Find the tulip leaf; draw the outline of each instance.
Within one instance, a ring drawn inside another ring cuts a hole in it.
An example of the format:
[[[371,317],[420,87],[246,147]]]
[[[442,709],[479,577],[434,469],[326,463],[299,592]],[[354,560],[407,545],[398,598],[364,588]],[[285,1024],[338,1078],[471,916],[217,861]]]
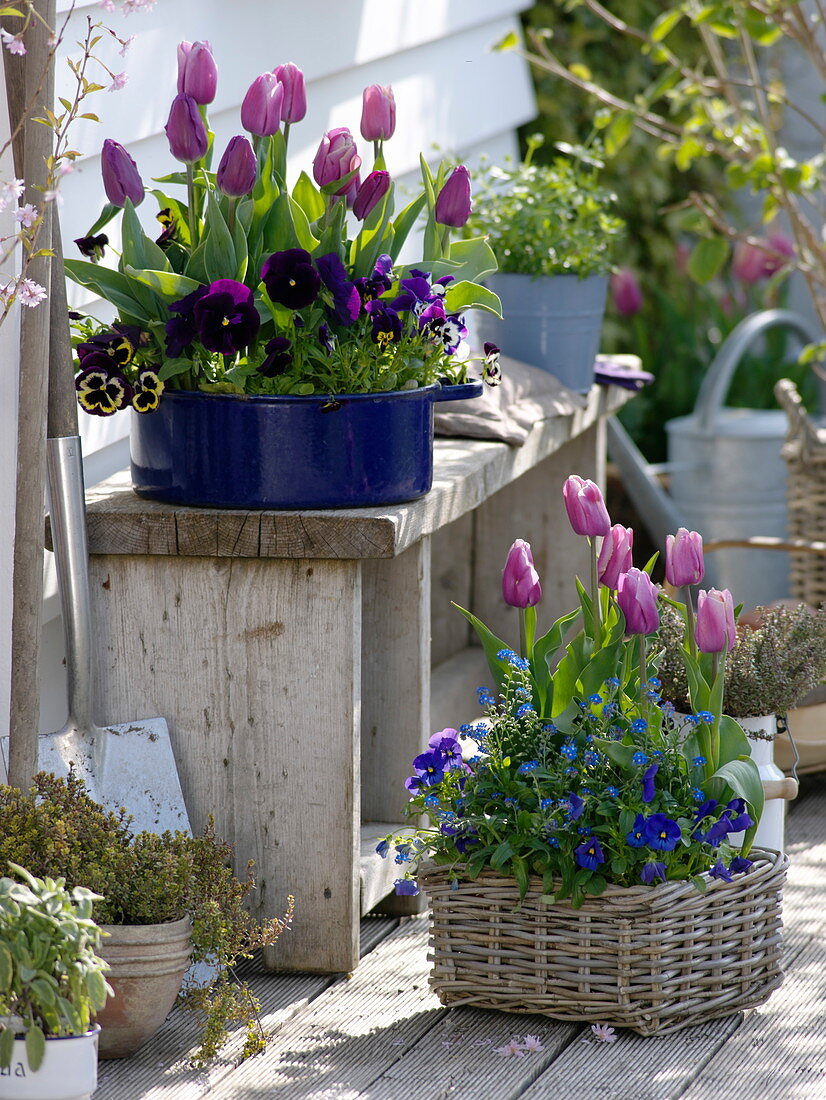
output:
[[[202,284],[192,278],[173,272],[151,270],[151,269],[140,270],[127,266],[124,272],[132,278],[142,283],[158,293],[170,302],[182,298],[198,289]]]
[[[721,765],[730,761],[750,754],[750,743],[748,738],[741,726],[735,719],[727,715],[723,715],[720,720],[720,761]]]
[[[501,318],[501,303],[497,295],[487,288],[467,280],[463,280],[449,284],[445,296],[445,308],[448,313],[461,313],[472,308],[481,309]]]
[[[449,272],[457,276],[460,274],[464,279],[476,282],[498,270],[498,262],[486,236],[452,242],[449,251],[449,260],[458,264],[458,271]],[[447,270],[441,274],[448,274]]]
[[[169,262],[162,249],[145,235],[132,202],[127,197],[124,207],[122,223],[122,265],[138,269],[153,269],[166,271],[170,270]]]
[[[205,271],[209,282],[231,277],[238,267],[233,239],[216,200],[213,192],[209,191],[207,197],[207,209],[204,233],[204,254],[203,259]]]
[[[179,375],[185,373],[192,368],[193,364],[191,360],[183,358],[176,359],[165,359],[158,372],[158,376],[162,382],[171,378]]]
[[[748,758],[731,760],[719,767],[711,777],[706,786],[712,797],[720,797],[723,793],[720,789],[721,782],[729,787],[735,796],[743,798],[748,804],[751,816],[758,823],[763,810],[765,797],[758,768],[753,759]]]
[[[292,191],[292,196],[304,212],[309,222],[314,222],[323,216],[326,206],[324,199],[312,182],[306,172],[302,171]]]
[[[495,636],[475,615],[453,602],[452,604],[467,620],[474,628],[480,640],[486,656],[491,673],[496,683],[497,692],[501,692],[508,677],[508,664],[496,656],[499,651],[510,648],[503,640]]]
[[[294,235],[300,247],[311,253],[318,247],[319,242],[312,232],[309,218],[300,203],[290,195],[288,205],[288,209],[292,222]]]
[[[66,259],[64,263],[66,274],[75,282],[92,290],[101,297],[107,299],[118,309],[126,312],[142,323],[148,321],[152,314],[135,295],[136,284],[125,274],[85,261]]]
[[[99,233],[120,211],[120,207],[108,202],[103,208],[99,217],[87,232],[86,236],[93,236]]]

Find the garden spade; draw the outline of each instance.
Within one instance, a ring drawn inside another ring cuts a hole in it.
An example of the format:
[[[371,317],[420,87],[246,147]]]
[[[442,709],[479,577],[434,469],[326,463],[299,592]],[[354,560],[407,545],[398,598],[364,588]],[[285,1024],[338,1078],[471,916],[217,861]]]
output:
[[[101,727],[94,723],[94,667],[85,501],[81,445],[77,430],[77,417],[59,230],[55,219],[51,287],[51,322],[49,384],[49,424],[47,454],[51,525],[65,635],[69,717],[61,730],[39,737],[38,768],[64,777],[71,767],[84,782],[91,797],[111,809],[125,808],[133,818],[133,829],[159,833],[167,829],[191,831],[165,718],[157,717]],[[0,745],[7,762],[8,738]]]

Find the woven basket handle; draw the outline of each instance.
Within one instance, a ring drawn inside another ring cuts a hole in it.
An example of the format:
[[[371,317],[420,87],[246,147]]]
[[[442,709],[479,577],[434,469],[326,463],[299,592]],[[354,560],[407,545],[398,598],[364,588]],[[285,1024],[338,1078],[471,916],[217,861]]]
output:
[[[774,393],[779,404],[787,413],[789,424],[787,441],[800,443],[805,450],[826,446],[826,431],[819,430],[812,421],[806,411],[799,393],[794,383],[788,379],[781,379],[775,384]]]

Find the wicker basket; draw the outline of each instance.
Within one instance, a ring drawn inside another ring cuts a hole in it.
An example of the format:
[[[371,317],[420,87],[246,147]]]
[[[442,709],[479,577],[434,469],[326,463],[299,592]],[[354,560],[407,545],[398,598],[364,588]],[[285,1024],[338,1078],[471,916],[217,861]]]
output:
[[[788,489],[788,534],[790,538],[819,543],[826,543],[826,428],[816,426],[806,412],[796,387],[789,379],[783,379],[776,384],[774,393],[789,417],[788,435],[782,453],[787,465]],[[791,592],[794,597],[815,607],[826,602],[826,555],[800,549],[791,552]]]
[[[595,1021],[632,1029],[643,1035],[663,1034],[759,1005],[781,984],[781,893],[789,860],[781,853],[754,849],[752,869],[728,883],[714,878],[703,895],[689,881],[628,888],[609,886],[600,898],[589,898],[578,911],[567,903],[543,904],[541,879],[535,878],[520,908],[515,880],[491,871],[452,887],[447,869],[427,863],[418,876],[431,901],[431,986],[444,1005],[463,1005],[519,1013],[537,1013],[568,1021]]]

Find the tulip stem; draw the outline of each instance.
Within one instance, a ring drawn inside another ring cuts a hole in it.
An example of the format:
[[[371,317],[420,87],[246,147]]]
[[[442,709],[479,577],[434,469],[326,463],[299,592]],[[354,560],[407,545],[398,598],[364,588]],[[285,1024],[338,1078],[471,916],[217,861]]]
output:
[[[698,655],[695,633],[696,635],[695,619],[692,602],[690,586],[686,585],[683,589],[686,612],[686,626],[687,630],[689,651],[693,659],[696,660]]]
[[[231,236],[234,230],[235,225],[237,198],[235,197],[230,197],[228,207],[228,217],[227,224]]]
[[[637,634],[638,643],[639,679],[640,684],[641,704],[643,716],[647,721],[649,710],[649,702],[646,695],[647,687],[647,676],[646,649],[645,634]]]
[[[290,129],[291,124],[289,122],[285,122],[283,128],[285,153],[288,146]]]
[[[592,612],[593,610],[595,648],[599,648],[601,643],[601,619],[600,596],[598,577],[598,564],[596,544],[596,537],[589,537],[588,541],[590,549]]]
[[[194,171],[192,163],[186,163],[187,186],[188,206],[188,220],[190,235],[190,243],[193,253],[197,245],[196,234],[197,222],[195,204]]]

